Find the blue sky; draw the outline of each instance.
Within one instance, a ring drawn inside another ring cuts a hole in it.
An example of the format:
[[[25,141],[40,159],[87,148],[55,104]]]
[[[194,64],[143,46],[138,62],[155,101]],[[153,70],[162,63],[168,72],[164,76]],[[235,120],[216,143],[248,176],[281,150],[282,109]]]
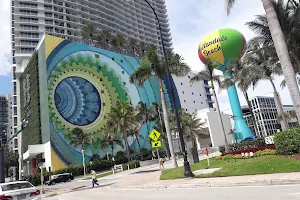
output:
[[[247,40],[253,37],[254,33],[249,30],[244,24],[254,19],[254,15],[265,14],[260,0],[239,0],[235,5],[230,16],[227,16],[225,12],[224,0],[184,0],[166,0],[174,48],[176,52],[182,55],[194,71],[198,71],[202,69],[202,64],[198,57],[198,46],[202,38],[207,34],[221,28],[233,28],[238,30],[243,33]],[[0,11],[1,15],[0,22],[1,26],[0,33],[0,94],[11,93],[11,77],[10,70],[11,57],[10,30],[10,0],[0,0]],[[273,91],[268,81],[262,81],[255,89],[255,91],[249,89],[249,96],[251,97],[259,95],[264,95]],[[280,81],[284,78],[280,77],[276,77],[276,85],[281,95],[282,100],[284,104],[291,104],[290,96],[287,89],[282,90],[280,87]],[[218,95],[222,111],[229,108],[229,104],[226,91],[219,91]],[[241,104],[245,104],[245,100],[240,92],[239,93]]]

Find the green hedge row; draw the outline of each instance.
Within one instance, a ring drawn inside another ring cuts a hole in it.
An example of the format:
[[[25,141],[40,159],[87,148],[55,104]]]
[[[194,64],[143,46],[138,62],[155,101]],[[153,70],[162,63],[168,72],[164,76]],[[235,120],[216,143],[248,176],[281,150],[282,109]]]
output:
[[[250,155],[251,154],[246,154],[248,155],[243,157],[241,154],[231,155],[233,154],[228,154],[223,156],[218,156],[215,158],[219,160],[223,160],[240,159],[246,159],[251,158]],[[272,149],[266,149],[264,150],[258,151],[254,153],[254,157],[258,157],[270,155],[276,155],[276,150]]]
[[[74,177],[77,176],[82,176],[83,174],[83,166],[81,165],[71,165],[69,167],[57,170],[53,172],[48,172],[44,173],[44,179],[45,181],[49,180],[49,177],[54,174],[71,173]],[[112,168],[113,164],[114,163],[110,160],[103,160],[99,161],[95,161],[91,164],[88,164],[86,167],[86,171],[89,172],[93,169],[93,170],[98,171],[102,171],[107,170]],[[36,174],[25,177],[24,181],[25,180],[26,180],[30,182],[34,185],[36,186],[41,184],[40,177],[40,173],[36,173]]]
[[[251,141],[247,141],[234,144],[230,145],[229,146],[230,152],[235,151],[242,150],[246,150],[252,148],[256,148],[261,146],[265,146],[266,145],[265,140],[264,138],[256,138],[255,140]],[[222,154],[225,153],[225,147],[220,145],[219,150]]]
[[[300,152],[300,128],[293,128],[295,129],[286,130],[276,134],[274,138],[274,143],[276,147],[277,153],[282,155],[286,155],[299,154]]]

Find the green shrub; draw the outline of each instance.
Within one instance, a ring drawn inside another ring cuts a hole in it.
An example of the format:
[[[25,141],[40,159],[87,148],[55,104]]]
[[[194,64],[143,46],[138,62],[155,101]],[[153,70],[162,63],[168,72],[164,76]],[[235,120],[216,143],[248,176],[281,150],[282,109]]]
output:
[[[244,157],[240,154],[235,154],[237,155],[233,155],[232,159],[244,159]]]
[[[122,165],[123,166],[123,170],[128,170],[128,166],[129,164],[129,169],[132,169],[140,167],[140,165],[139,161],[135,160],[131,161]]]
[[[230,145],[229,146],[229,151],[232,152],[232,151],[245,150],[252,148],[256,148],[261,146],[265,146],[266,145],[265,140],[264,138],[256,138],[255,140],[251,141],[247,141],[234,144]],[[224,154],[225,152],[225,147],[223,146],[219,146],[219,149],[220,153]]]
[[[254,157],[259,157],[269,155],[276,155],[276,150],[272,149],[264,149],[266,150],[261,150],[254,153]]]
[[[44,179],[45,181],[49,180],[49,176],[53,175],[51,174],[56,174],[71,173],[74,177],[83,175],[83,166],[81,165],[71,165],[69,167],[57,170],[53,172],[48,172],[44,173]],[[101,171],[111,169],[113,165],[113,162],[110,160],[100,160],[102,161],[97,160],[99,161],[94,161],[92,164],[86,165],[86,169],[88,173],[91,169],[92,169],[96,171]],[[40,179],[40,173],[36,173],[36,174],[25,177],[24,179],[30,182],[34,185],[36,186],[41,184]]]
[[[296,128],[294,129],[286,130],[279,133],[275,135],[274,139],[274,143],[278,154],[287,155],[297,154],[300,153],[300,128]]]
[[[223,158],[221,159],[225,160],[229,160],[233,158],[233,155],[232,154],[228,154],[224,156],[222,156]]]

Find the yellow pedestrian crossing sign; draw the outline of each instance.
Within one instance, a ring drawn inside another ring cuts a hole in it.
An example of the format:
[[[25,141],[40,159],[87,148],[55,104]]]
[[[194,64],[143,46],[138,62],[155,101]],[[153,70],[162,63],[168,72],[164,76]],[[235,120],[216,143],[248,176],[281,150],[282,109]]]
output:
[[[156,142],[152,142],[152,148],[156,148],[161,147],[161,141],[154,141]]]
[[[153,129],[151,133],[150,132],[149,136],[152,140],[157,141],[160,137],[161,136],[160,132],[156,131],[158,130]]]

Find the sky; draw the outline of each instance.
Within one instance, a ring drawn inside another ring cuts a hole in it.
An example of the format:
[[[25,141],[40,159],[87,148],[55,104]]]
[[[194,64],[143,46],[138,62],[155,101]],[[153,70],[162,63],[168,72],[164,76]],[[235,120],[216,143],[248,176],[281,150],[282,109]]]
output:
[[[195,71],[200,71],[203,65],[202,64],[198,57],[198,46],[202,38],[209,33],[222,28],[232,28],[241,32],[247,40],[251,39],[255,34],[244,25],[247,22],[255,19],[255,15],[264,14],[264,11],[260,0],[240,0],[236,2],[229,17],[227,16],[225,10],[224,0],[166,0],[167,7],[174,49],[176,53],[178,53],[182,55],[189,66]],[[11,53],[10,18],[10,0],[0,0],[0,14],[1,12],[0,24],[0,94],[6,94],[11,93]],[[265,81],[261,81],[257,86],[254,91],[250,88],[249,93],[249,97],[265,95],[272,92],[272,88],[269,82]],[[283,104],[291,104],[291,100],[287,88],[281,90],[280,83],[283,77],[276,77],[276,86],[281,96]],[[226,91],[218,91],[217,93],[221,108],[222,111],[230,108]],[[239,97],[242,105],[247,104],[241,92],[239,90]]]
[[[174,49],[175,52],[183,56],[188,65],[195,71],[199,71],[203,69],[203,65],[198,56],[198,47],[201,39],[211,32],[223,28],[232,28],[241,32],[245,37],[247,41],[256,35],[249,29],[244,24],[255,19],[255,15],[261,15],[265,13],[262,5],[261,0],[237,0],[229,16],[226,15],[224,0],[185,0],[183,4],[181,0],[166,0],[167,7],[173,43]],[[249,97],[269,95],[274,91],[269,81],[260,81],[254,91],[252,88],[248,90]],[[283,104],[292,104],[292,102],[287,88],[283,89],[279,86],[284,77],[275,77],[275,82],[277,89],[280,94]],[[226,110],[230,108],[226,90],[220,91],[218,89],[217,94],[221,109],[222,110]],[[246,105],[246,101],[240,90],[238,92],[241,105]]]

